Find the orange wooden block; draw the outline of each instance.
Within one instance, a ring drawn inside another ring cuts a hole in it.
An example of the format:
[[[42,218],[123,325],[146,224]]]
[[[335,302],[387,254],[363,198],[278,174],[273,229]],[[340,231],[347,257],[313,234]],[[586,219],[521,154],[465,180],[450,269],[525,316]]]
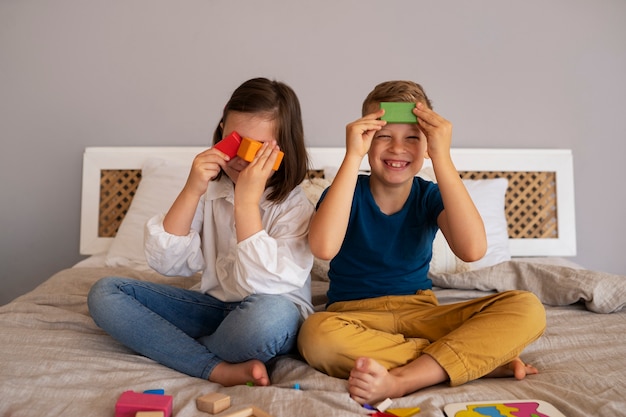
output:
[[[251,162],[254,158],[256,154],[262,146],[262,142],[257,141],[246,137],[245,136],[242,140],[237,153],[238,156],[246,161]],[[281,163],[284,156],[284,154],[281,150],[272,169],[276,171],[280,166]]]
[[[164,417],[164,412],[162,411],[140,411],[135,414],[135,417]]]
[[[212,392],[200,397],[196,398],[196,405],[198,410],[209,413],[214,414],[218,413],[230,407],[230,396],[216,392]]]

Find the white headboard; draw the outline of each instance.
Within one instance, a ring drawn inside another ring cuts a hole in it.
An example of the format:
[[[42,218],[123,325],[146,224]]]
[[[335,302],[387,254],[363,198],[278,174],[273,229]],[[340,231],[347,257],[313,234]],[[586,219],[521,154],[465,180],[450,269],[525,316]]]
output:
[[[553,238],[509,238],[511,255],[515,257],[530,256],[576,256],[576,242],[573,167],[573,158],[570,150],[552,149],[452,149],[452,157],[459,172],[483,173],[526,172],[543,172],[554,173],[554,183],[548,192],[555,193],[558,236]],[[145,160],[152,157],[181,160],[191,162],[195,156],[206,148],[200,147],[87,147],[84,153],[81,216],[80,253],[88,255],[106,252],[113,238],[99,236],[101,170],[140,170]],[[337,169],[344,157],[344,148],[308,147],[312,169]],[[366,157],[360,167],[365,171],[370,169]],[[532,213],[534,209],[530,206],[528,211]]]

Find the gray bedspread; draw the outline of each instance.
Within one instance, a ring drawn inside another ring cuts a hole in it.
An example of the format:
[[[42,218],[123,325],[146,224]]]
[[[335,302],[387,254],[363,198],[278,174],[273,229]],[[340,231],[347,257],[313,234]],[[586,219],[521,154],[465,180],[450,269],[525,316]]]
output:
[[[231,396],[232,406],[219,416],[247,405],[254,405],[276,417],[321,416],[364,416],[365,410],[349,398],[344,381],[327,376],[310,368],[296,356],[281,357],[269,365],[273,385],[269,387],[242,386],[229,388],[178,373],[138,355],[116,342],[95,325],[87,311],[86,296],[91,285],[100,277],[112,275],[126,276],[187,287],[195,285],[198,278],[166,278],[157,274],[120,268],[70,268],[56,274],[33,291],[0,308],[0,416],[114,416],[114,404],[123,391],[161,388],[174,397],[174,416],[181,417],[209,415],[196,410],[195,399],[209,392],[218,391]],[[548,327],[545,335],[524,352],[523,359],[539,368],[540,373],[519,381],[512,379],[482,379],[454,388],[442,384],[393,401],[393,407],[421,407],[420,416],[443,416],[443,405],[453,402],[522,399],[541,399],[551,403],[567,416],[626,416],[626,313],[623,309],[626,299],[626,278],[571,268],[508,262],[482,271],[433,277],[437,292],[440,302],[453,302],[483,295],[488,291],[518,288],[533,291],[547,304]],[[325,283],[315,282],[318,292],[323,290]]]

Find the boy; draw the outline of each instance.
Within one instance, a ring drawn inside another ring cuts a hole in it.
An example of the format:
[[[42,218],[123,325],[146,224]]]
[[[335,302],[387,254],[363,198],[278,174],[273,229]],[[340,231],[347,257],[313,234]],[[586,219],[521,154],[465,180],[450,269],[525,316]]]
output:
[[[511,291],[452,305],[439,306],[427,275],[435,232],[440,228],[454,253],[466,263],[480,259],[486,251],[487,243],[482,220],[463,184],[450,156],[452,125],[432,110],[431,103],[420,85],[407,81],[390,81],[377,85],[363,103],[363,116],[346,127],[346,154],[331,187],[323,194],[311,223],[309,242],[314,256],[331,260],[327,311],[311,315],[301,328],[298,343],[301,354],[314,367],[332,376],[348,379],[348,389],[352,398],[361,404],[377,402],[388,397],[398,397],[449,380],[452,386],[485,376],[514,376],[519,379],[539,371],[517,358],[523,348],[539,337],[545,329],[545,312],[539,300],[531,292]],[[388,123],[380,118],[385,114],[379,107],[381,102],[416,102],[417,123]],[[438,185],[416,177],[426,157],[431,158]],[[365,154],[369,158],[371,176],[358,175],[360,163]]]

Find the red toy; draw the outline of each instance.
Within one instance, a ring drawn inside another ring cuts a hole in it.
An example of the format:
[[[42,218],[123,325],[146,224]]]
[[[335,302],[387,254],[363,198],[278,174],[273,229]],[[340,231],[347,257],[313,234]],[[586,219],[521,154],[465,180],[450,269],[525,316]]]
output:
[[[214,147],[227,155],[231,158],[234,158],[236,155],[242,140],[240,136],[237,132],[233,131],[227,136],[216,144],[215,143]]]
[[[140,411],[161,411],[164,413],[164,417],[170,417],[172,413],[173,397],[168,395],[148,394],[131,391],[125,391],[120,396],[115,406],[115,417],[135,417],[136,413]]]
[[[242,138],[237,132],[233,131],[227,136],[216,144],[213,146],[217,149],[229,156],[232,160],[236,155],[248,162],[252,162],[253,158],[261,147],[262,143],[246,137]],[[281,150],[272,169],[277,171],[283,159],[284,154]]]

